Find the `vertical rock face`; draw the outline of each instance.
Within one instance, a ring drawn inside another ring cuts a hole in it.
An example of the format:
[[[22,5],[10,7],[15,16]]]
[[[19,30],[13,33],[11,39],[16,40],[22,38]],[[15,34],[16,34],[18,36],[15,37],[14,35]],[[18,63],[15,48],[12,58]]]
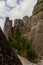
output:
[[[1,29],[0,27],[0,65],[22,65],[22,64],[17,56],[10,46],[9,43],[6,38],[4,34]]]
[[[36,52],[41,56],[43,56],[43,0],[38,0],[37,3],[34,8],[32,18],[32,22],[31,27],[32,25],[31,30],[31,37],[33,41],[33,44],[35,47]]]
[[[31,23],[30,18],[28,16],[24,16],[23,19],[25,27],[25,30],[29,30],[27,32],[29,31],[30,33]]]
[[[25,27],[25,31],[23,35],[25,37],[28,39],[29,39],[29,33],[31,29],[31,22],[30,17],[26,16],[25,17],[24,15],[23,20]]]
[[[25,29],[23,20],[19,19],[15,19],[14,24],[15,24],[14,27],[14,35],[17,31],[18,29],[21,34],[25,33],[24,32],[24,28]]]
[[[38,22],[37,16],[35,15],[34,14],[31,18],[31,26],[30,35],[30,39],[33,40],[35,35],[36,30]]]
[[[35,6],[33,11],[33,15],[35,15],[41,12],[43,12],[43,0],[38,0],[36,5]]]
[[[4,33],[6,34],[6,38],[7,37],[11,36],[12,32],[12,20],[9,20],[9,17],[6,17],[6,20],[4,26]]]
[[[27,25],[29,21],[29,17],[28,16],[24,16],[23,19],[25,25]]]

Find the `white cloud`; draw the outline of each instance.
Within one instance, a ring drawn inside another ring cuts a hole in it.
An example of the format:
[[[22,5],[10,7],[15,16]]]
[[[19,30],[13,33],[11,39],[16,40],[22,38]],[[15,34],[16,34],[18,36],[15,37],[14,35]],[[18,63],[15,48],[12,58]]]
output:
[[[0,1],[0,8],[3,8],[5,5],[5,3]]]
[[[16,6],[17,5],[16,0],[8,0],[7,3],[9,6]]]
[[[32,0],[28,1],[30,0],[22,0],[24,1],[20,2],[20,5],[17,5],[16,8],[15,8],[8,13],[12,13],[10,15],[13,19],[16,18],[20,18],[26,15],[30,16],[32,13],[33,8],[36,2],[35,0],[34,1]],[[34,4],[34,5],[33,6],[33,4]]]
[[[28,16],[31,16],[32,15],[32,10],[33,10],[33,8],[36,2],[37,2],[37,0],[22,0],[22,1],[20,1],[20,4],[17,3],[17,0],[8,0],[5,2],[5,1],[0,1],[0,16],[5,17],[9,16],[10,17],[10,19],[15,19],[15,18],[22,18],[23,16],[28,15]],[[3,25],[4,23],[1,22],[4,21],[1,19],[1,20],[0,19],[1,23],[0,24],[3,29]],[[14,8],[12,8],[11,10],[8,10],[9,7],[5,6],[7,5],[11,7],[14,7]],[[7,2],[7,3],[6,2]],[[6,4],[5,3],[6,3]],[[2,21],[1,20],[2,20]]]
[[[7,9],[4,1],[0,1],[0,16],[4,18],[5,17],[7,16],[8,11],[5,9]]]

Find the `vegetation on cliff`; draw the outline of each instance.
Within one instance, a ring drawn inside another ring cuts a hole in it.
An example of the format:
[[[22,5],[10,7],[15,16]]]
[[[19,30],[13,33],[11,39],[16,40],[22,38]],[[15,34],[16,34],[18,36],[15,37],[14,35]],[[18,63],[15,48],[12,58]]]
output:
[[[30,41],[26,39],[26,38],[21,35],[19,31],[17,31],[15,35],[13,35],[10,39],[10,44],[12,47],[13,48],[17,51],[15,52],[29,59],[30,60],[34,60],[36,57],[36,53],[33,48],[32,45],[32,41],[30,39]]]

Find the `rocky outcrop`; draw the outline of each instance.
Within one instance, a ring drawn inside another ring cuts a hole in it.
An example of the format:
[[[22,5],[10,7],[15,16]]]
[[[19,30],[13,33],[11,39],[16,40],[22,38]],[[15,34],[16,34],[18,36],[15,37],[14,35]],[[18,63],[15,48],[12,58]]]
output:
[[[33,44],[35,48],[36,53],[41,57],[43,57],[43,4],[42,0],[38,0],[37,3],[34,8],[32,18],[31,31],[30,30],[31,34],[31,39],[33,40]]]
[[[9,34],[9,31],[11,31],[14,35],[18,29],[20,33],[27,38],[33,41],[33,45],[35,47],[36,53],[41,56],[43,56],[43,0],[37,0],[37,2],[36,5],[34,6],[34,9],[31,17],[25,16],[23,17],[22,21],[21,19],[15,19],[15,21],[14,21],[15,23],[14,23],[15,24],[13,28],[12,27],[10,27],[9,22],[7,27],[5,26],[5,30],[8,37],[9,35],[11,35],[11,34]],[[12,28],[12,31],[11,31],[11,28]],[[7,26],[7,23],[6,23]],[[7,21],[8,22],[8,20]],[[8,29],[8,30],[7,30]],[[12,31],[13,31],[13,32]],[[8,34],[7,33],[8,33]],[[9,34],[9,35],[8,35]]]
[[[4,26],[4,32],[7,38],[11,36],[12,34],[12,20],[9,20],[9,17],[6,17],[6,18]]]
[[[14,24],[14,35],[18,29],[20,33],[23,34],[25,32],[25,28],[24,23],[22,19],[15,19]]]
[[[31,28],[31,21],[30,17],[26,16],[25,17],[24,15],[23,20],[25,27],[24,26],[25,30],[24,34],[22,34],[25,38],[29,39],[31,37],[29,36],[30,34],[29,35]]]
[[[33,11],[33,15],[35,15],[41,12],[43,12],[43,0],[37,0],[37,4],[35,6]]]
[[[22,65],[22,64],[18,57],[12,49],[9,44],[9,40],[8,42],[4,34],[1,29],[0,27],[0,65]]]
[[[30,32],[31,26],[31,22],[30,17],[26,16],[25,17],[24,15],[23,20],[25,27],[25,32]]]
[[[12,27],[12,21],[8,19],[10,18],[8,17],[6,17],[6,19],[4,27],[4,32],[7,38],[11,37],[13,33],[15,36],[15,34],[17,31],[18,29],[20,33],[24,36],[28,38],[29,34],[28,36],[29,33],[31,28],[31,24],[30,19],[28,16],[24,16],[23,19],[15,19],[14,22],[14,27]],[[27,33],[28,31],[28,34]]]

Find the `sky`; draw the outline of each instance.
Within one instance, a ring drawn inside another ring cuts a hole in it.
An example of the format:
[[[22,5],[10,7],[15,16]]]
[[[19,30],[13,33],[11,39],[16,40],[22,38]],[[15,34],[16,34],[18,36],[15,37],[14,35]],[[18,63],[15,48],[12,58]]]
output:
[[[12,20],[13,20],[17,18],[23,18],[25,16],[29,16],[29,18],[32,14],[33,9],[35,4],[36,4],[37,0],[0,0],[0,25],[3,30],[5,19],[7,17],[8,17]]]

